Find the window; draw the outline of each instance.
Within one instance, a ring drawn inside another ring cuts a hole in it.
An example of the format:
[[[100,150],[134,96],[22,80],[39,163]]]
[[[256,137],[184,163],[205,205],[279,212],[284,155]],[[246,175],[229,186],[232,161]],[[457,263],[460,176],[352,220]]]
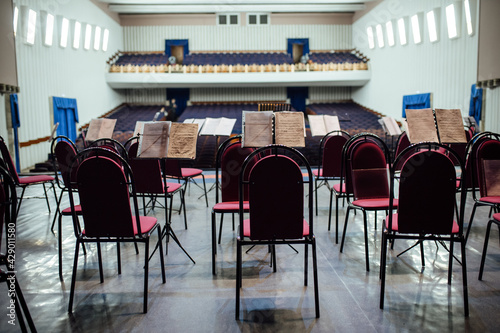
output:
[[[451,4],[446,7],[446,17],[447,23],[448,37],[451,39],[458,38],[459,36],[459,24],[460,20],[459,15],[459,10],[455,8],[458,3],[456,4]]]
[[[107,29],[105,29],[103,33],[103,40],[102,49],[103,51],[107,51],[108,47],[109,35],[109,30]]]
[[[101,29],[99,26],[96,26],[95,30],[94,43],[94,50],[98,51],[100,47]]]
[[[473,16],[475,19],[475,12],[476,4],[475,0],[465,0],[464,3],[465,19],[467,27],[467,33],[469,36],[473,35],[474,31],[473,30]]]
[[[269,14],[249,13],[251,14],[247,14],[247,25],[253,26],[260,25],[269,25]]]
[[[386,21],[386,27],[387,41],[389,46],[394,46],[395,44],[394,34],[393,25],[392,21],[388,21],[387,23]]]
[[[81,29],[81,23],[77,21],[75,21],[74,26],[73,46],[73,48],[78,49],[80,45]]]
[[[68,42],[69,28],[69,20],[65,18],[62,18],[61,23],[60,47],[64,48],[66,47]]]
[[[54,16],[48,13],[46,13],[45,24],[45,29],[44,44],[50,47],[53,43],[54,22]]]
[[[29,9],[28,18],[28,22],[26,38],[26,43],[33,45],[35,41],[36,24],[37,16],[37,12],[31,9]]]
[[[92,28],[90,24],[86,24],[85,35],[84,44],[84,48],[85,50],[89,50],[90,49],[91,41]]]
[[[418,44],[422,42],[422,38],[420,21],[421,21],[418,14],[416,14],[411,17],[411,24],[412,28],[413,40],[415,44]]]
[[[367,27],[367,35],[369,48],[372,49],[375,47],[374,38],[373,29],[370,25],[370,27]]]
[[[440,14],[439,9],[435,9],[435,10],[430,11],[426,14],[427,18],[427,23],[429,38],[430,42],[434,42],[438,41],[439,37],[439,29],[440,25],[439,14]]]
[[[18,6],[14,7],[13,18],[13,26],[14,36],[16,36],[18,23],[19,13]]]
[[[385,46],[382,27],[379,23],[376,27],[376,31],[377,37],[378,46],[379,48],[383,48]]]
[[[228,26],[230,25],[234,26],[239,25],[239,14],[218,14],[217,17],[217,24],[220,25]]]
[[[405,18],[401,18],[397,20],[398,26],[398,32],[400,45],[404,46],[405,45],[407,44],[407,32],[406,25],[407,19]]]

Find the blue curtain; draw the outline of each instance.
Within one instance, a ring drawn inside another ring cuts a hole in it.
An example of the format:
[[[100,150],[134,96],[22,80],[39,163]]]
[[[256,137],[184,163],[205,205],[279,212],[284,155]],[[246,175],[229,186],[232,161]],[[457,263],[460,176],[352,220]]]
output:
[[[166,40],[165,43],[165,55],[168,57],[172,56],[171,55],[171,46],[184,46],[183,53],[184,57],[189,54],[188,39],[175,39],[173,40]]]
[[[308,38],[302,39],[295,39],[289,38],[287,41],[287,52],[289,55],[293,55],[293,44],[298,44],[303,45],[303,55],[306,54],[308,54],[310,51],[309,46],[309,42]]]
[[[53,97],[54,124],[60,122],[57,131],[57,135],[64,135],[71,139],[75,143],[77,136],[76,127],[76,123],[79,122],[78,115],[77,103],[76,99],[57,97]]]
[[[11,118],[11,122],[14,133],[15,160],[16,165],[16,169],[19,174],[20,171],[19,142],[18,133],[18,129],[20,126],[20,119],[19,112],[18,95],[16,94],[11,94],[10,97]]]
[[[287,98],[289,98],[292,106],[295,110],[305,112],[306,110],[306,100],[308,97],[308,87],[287,87]]]
[[[176,109],[176,116],[180,116],[185,109],[190,96],[190,89],[188,88],[171,88],[167,89],[167,100],[170,100],[175,99]]]
[[[476,88],[476,84],[471,85],[471,94],[470,101],[469,116],[470,116],[474,117],[477,125],[479,125],[479,124],[481,117],[482,106],[483,90],[482,88]]]
[[[424,93],[426,94],[421,94],[409,95],[403,96],[402,117],[406,119],[406,114],[405,110],[408,109],[416,109],[431,108],[430,99],[431,101],[431,94],[429,93]]]

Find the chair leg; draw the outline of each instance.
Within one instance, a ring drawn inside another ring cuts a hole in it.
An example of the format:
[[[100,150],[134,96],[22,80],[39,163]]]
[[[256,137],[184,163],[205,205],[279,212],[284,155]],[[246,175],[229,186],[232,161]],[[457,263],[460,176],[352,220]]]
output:
[[[307,286],[308,284],[308,245],[306,242],[305,246],[304,255],[304,286]]]
[[[51,232],[54,232],[54,229],[57,217],[61,214],[60,209],[60,203],[62,199],[62,196],[64,192],[64,190],[61,190],[61,192],[59,198],[56,198],[56,209],[54,217],[51,228]]]
[[[30,313],[25,299],[22,292],[21,288],[16,277],[14,276],[15,291],[16,291],[15,295],[14,296],[19,302],[18,306],[17,302],[14,299],[17,313],[17,309],[19,305],[22,307],[21,308],[22,312],[26,318],[28,325],[30,328],[31,332],[37,332],[37,331]],[[19,320],[23,328],[22,330],[23,332],[27,331],[22,318],[21,311],[19,311]]]
[[[364,230],[365,249],[365,253],[366,269],[367,273],[369,270],[369,255],[368,238],[368,234],[367,219],[366,212],[363,208],[362,210],[363,214]]]
[[[219,231],[218,244],[221,244],[221,236],[222,232],[223,222],[224,213],[221,213],[221,218],[220,222]]]
[[[51,210],[49,202],[46,188],[45,183],[42,183],[42,184],[44,191],[45,198],[49,213],[51,213]]]
[[[181,189],[180,193],[181,199],[181,205],[183,210],[184,218],[185,229],[187,230],[188,229],[187,222],[186,208],[185,201],[185,192]]]
[[[276,248],[275,244],[272,244],[272,248],[271,246],[272,252],[272,260],[273,268],[273,272],[276,273],[277,269],[277,263],[276,252]]]
[[[72,313],[73,302],[74,298],[74,292],[76,281],[76,276],[78,260],[78,254],[79,250],[80,242],[81,241],[77,240],[75,248],[75,252],[73,269],[71,285],[70,290],[70,296],[69,300],[68,313]]]
[[[385,232],[384,232],[382,236],[382,246],[380,274],[381,283],[380,300],[380,309],[384,309],[384,297],[385,289],[386,267],[387,245],[387,236]]]
[[[19,216],[20,209],[26,188],[26,186],[23,186],[22,188],[22,192],[20,196],[18,198],[18,204],[16,214],[16,216]]]
[[[215,261],[215,257],[217,252],[216,239],[216,214],[213,210],[212,212],[211,221],[211,226],[212,246],[212,275],[216,275]]]
[[[59,214],[58,223],[58,247],[59,271],[59,275],[60,281],[63,281],[62,264],[62,216],[63,215]]]
[[[147,314],[148,300],[148,283],[149,263],[149,238],[148,238],[145,243],[145,256],[144,277],[144,297],[143,312]],[[160,252],[161,254],[161,250],[160,248]]]
[[[471,228],[475,213],[477,207],[477,203],[474,203],[474,205],[471,214],[467,229],[466,235],[465,237],[465,241],[467,242]]]
[[[117,258],[118,270],[118,274],[121,274],[121,254],[120,243],[118,240],[117,245]],[[135,245],[135,242],[134,243]]]
[[[315,183],[314,181],[315,187],[315,207],[316,211],[315,212],[317,217],[318,215],[318,183],[317,185],[318,181],[316,177],[315,179]],[[318,168],[318,175],[320,171]]]
[[[103,283],[104,281],[103,272],[102,259],[101,246],[100,242],[97,242],[98,258],[98,262],[100,278],[100,283]]]
[[[203,181],[204,192],[206,201],[206,206],[209,207],[208,203],[208,199],[206,187],[205,176],[202,174],[201,174]]]
[[[331,221],[332,207],[333,191],[332,189],[330,192],[329,213],[328,228],[328,231],[330,231],[331,227]],[[338,243],[338,238],[336,234],[336,243]]]
[[[235,319],[239,321],[240,303],[240,289],[242,286],[242,276],[241,278],[242,272],[242,253],[241,244],[239,240],[237,242],[237,262],[236,283],[236,300],[235,315]]]
[[[462,267],[463,288],[464,306],[464,312],[465,318],[469,316],[468,295],[467,278],[466,257],[465,241],[466,240],[462,239],[461,244]]]
[[[349,213],[351,208],[352,207],[348,206],[346,212],[344,227],[342,237],[340,251],[342,254],[343,250],[344,244],[346,232],[348,221]]]
[[[317,267],[316,245],[315,239],[314,237],[313,240],[312,245],[313,265],[313,274],[314,286],[315,302],[315,306],[316,318],[320,317],[319,296],[318,276]]]
[[[485,259],[486,257],[488,244],[489,240],[490,232],[493,221],[494,220],[490,220],[487,225],[487,228],[482,252],[480,268],[479,273],[478,280],[482,280],[483,271],[484,267]]]

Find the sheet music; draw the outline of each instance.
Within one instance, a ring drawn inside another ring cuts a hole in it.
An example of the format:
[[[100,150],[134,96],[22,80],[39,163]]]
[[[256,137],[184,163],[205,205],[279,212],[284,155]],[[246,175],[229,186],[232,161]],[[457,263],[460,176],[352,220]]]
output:
[[[325,135],[330,132],[332,131],[341,130],[338,116],[328,115],[323,115],[326,131]]]
[[[86,136],[86,141],[94,141],[101,138],[111,138],[116,124],[117,119],[100,118],[98,119],[91,119],[88,130]]]
[[[406,109],[407,122],[408,130],[408,136],[411,143],[428,142],[439,142],[438,136],[433,114],[432,109],[428,108],[426,109]]]
[[[275,140],[277,144],[285,145],[291,147],[305,147],[305,141],[304,136],[305,130],[303,112],[291,112],[284,111],[280,112],[275,112]]]
[[[402,132],[399,126],[394,118],[390,117],[383,117],[382,120],[388,135],[395,136],[399,136]]]
[[[467,141],[464,128],[463,123],[461,112],[459,109],[435,109],[435,113],[437,126],[441,143],[466,143]]]
[[[242,147],[260,147],[268,145],[273,143],[273,138],[272,134],[273,128],[272,123],[273,115],[273,111],[243,111],[242,115],[243,123],[243,134]]]
[[[204,124],[205,120],[204,118],[189,118],[184,120],[184,123],[189,123],[198,124],[198,132],[199,134]]]
[[[169,142],[168,147],[167,158],[188,159],[195,159],[196,155],[196,146],[198,130],[198,124],[188,123],[172,123],[170,129]]]
[[[143,130],[143,124],[147,122],[144,121],[137,121],[135,127],[133,134],[133,136],[137,136],[141,134],[142,134]]]
[[[202,130],[200,131],[200,135],[209,135],[226,136],[230,136],[232,132],[235,122],[236,124],[236,119],[222,117],[220,118],[206,118]]]
[[[143,129],[142,134],[139,138],[139,143],[137,156],[141,158],[166,158],[168,152],[169,130],[171,125],[171,121],[161,121],[157,122],[145,122],[143,125]]]
[[[486,196],[500,196],[500,160],[487,160],[483,159],[482,161],[484,173],[483,174],[484,179],[485,189]]]

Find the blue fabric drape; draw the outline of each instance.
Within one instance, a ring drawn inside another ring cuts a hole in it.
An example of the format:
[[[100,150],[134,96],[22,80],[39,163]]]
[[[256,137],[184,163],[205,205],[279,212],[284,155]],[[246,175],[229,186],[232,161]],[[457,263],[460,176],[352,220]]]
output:
[[[308,97],[308,87],[287,87],[287,98],[289,98],[292,106],[296,111],[300,111],[305,112],[306,110],[306,100]]]
[[[16,169],[19,174],[20,171],[19,142],[18,133],[18,129],[20,126],[20,117],[19,112],[18,95],[16,94],[11,94],[10,97],[11,117],[11,121],[12,127],[14,131],[14,139],[15,155]]]
[[[430,102],[431,100],[431,94],[429,93],[424,93],[426,94],[421,94],[409,95],[403,96],[402,117],[406,119],[406,114],[405,110],[408,109],[417,109],[430,108],[431,106]]]
[[[53,97],[54,124],[58,122],[59,124],[57,131],[57,135],[64,135],[71,139],[73,142],[76,141],[77,136],[76,127],[76,123],[79,122],[78,115],[77,103],[76,99],[57,97]]]
[[[168,57],[172,56],[171,55],[171,46],[184,46],[183,53],[184,57],[189,54],[188,39],[175,39],[173,40],[166,40],[165,43],[165,55]]]
[[[291,55],[293,55],[293,44],[298,44],[303,45],[303,55],[306,54],[308,54],[310,51],[309,46],[309,42],[308,38],[302,39],[295,39],[289,38],[287,41],[287,53]]]
[[[470,101],[469,116],[470,116],[474,117],[475,121],[478,126],[481,118],[482,107],[483,89],[481,88],[476,88],[476,84],[471,85],[471,94]]]
[[[168,89],[167,90],[167,100],[170,100],[175,99],[176,109],[176,114],[177,116],[181,115],[187,106],[187,101],[189,100],[190,94],[190,89],[188,88],[170,88]]]

